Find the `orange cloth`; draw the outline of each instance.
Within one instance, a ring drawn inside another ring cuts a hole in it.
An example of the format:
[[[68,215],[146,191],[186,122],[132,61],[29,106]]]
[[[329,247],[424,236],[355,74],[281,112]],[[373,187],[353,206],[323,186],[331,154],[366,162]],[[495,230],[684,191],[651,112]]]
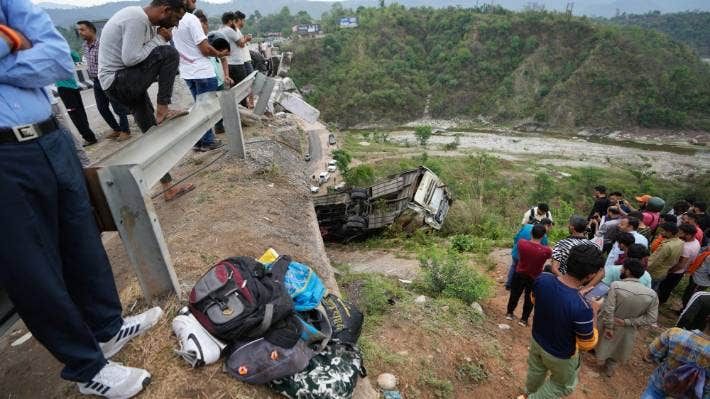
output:
[[[707,250],[707,251],[700,253],[691,264],[688,268],[686,272],[687,274],[692,275],[703,263],[705,259],[709,256],[710,256],[710,250]]]
[[[650,248],[651,249],[651,253],[655,252],[665,239],[662,235],[659,234],[652,242]]]

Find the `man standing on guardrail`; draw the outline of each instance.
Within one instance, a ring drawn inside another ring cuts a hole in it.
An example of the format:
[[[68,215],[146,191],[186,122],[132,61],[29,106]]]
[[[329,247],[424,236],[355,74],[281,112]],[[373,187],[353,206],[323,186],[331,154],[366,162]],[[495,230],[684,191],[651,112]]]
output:
[[[184,110],[169,109],[174,83],[178,71],[179,57],[177,50],[168,44],[172,37],[172,29],[179,21],[185,13],[185,0],[153,0],[147,7],[129,6],[119,11],[110,18],[105,25],[100,38],[98,75],[102,87],[109,98],[127,106],[133,113],[135,120],[142,132],[146,132],[152,127],[174,118],[187,114]],[[194,189],[193,184],[171,187],[172,177],[167,173],[161,180],[164,190],[165,201],[170,201]],[[157,80],[158,84],[157,107],[155,112],[147,90]]]
[[[188,12],[183,16],[173,34],[173,42],[180,55],[179,69],[180,75],[185,81],[194,99],[201,94],[209,92],[216,92],[218,88],[217,77],[212,63],[208,56],[223,57],[227,55],[229,51],[218,51],[209,44],[205,33],[198,17],[192,14],[196,7],[196,0],[186,0],[186,8]],[[203,152],[213,150],[224,146],[221,140],[216,140],[212,129],[209,129],[205,134],[195,145],[192,149]]]
[[[0,194],[0,285],[8,294],[18,313],[33,336],[63,364],[62,378],[77,382],[80,393],[113,398],[129,398],[139,393],[150,380],[150,375],[146,370],[128,367],[105,360],[116,354],[129,340],[154,326],[162,315],[161,308],[154,308],[142,314],[124,319],[110,264],[100,238],[72,138],[58,124],[43,86],[72,76],[74,68],[67,43],[57,31],[47,14],[28,0],[0,0]],[[39,378],[37,384],[47,383]]]
[[[126,107],[119,103],[110,101],[101,86],[98,77],[98,60],[99,42],[95,25],[89,21],[83,20],[77,22],[77,32],[84,41],[82,45],[83,58],[87,68],[88,77],[92,80],[95,100],[97,108],[100,114],[113,131],[105,137],[122,141],[126,140],[130,138],[130,130],[127,116],[129,112]],[[119,118],[118,123],[109,107],[110,103]]]

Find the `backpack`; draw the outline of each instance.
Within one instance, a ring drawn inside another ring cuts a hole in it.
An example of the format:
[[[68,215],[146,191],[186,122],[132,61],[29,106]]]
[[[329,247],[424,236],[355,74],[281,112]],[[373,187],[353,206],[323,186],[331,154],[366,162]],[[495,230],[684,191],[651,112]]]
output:
[[[667,373],[663,379],[663,390],[667,396],[680,399],[702,399],[705,382],[705,370],[696,364],[686,363]]]
[[[299,339],[292,348],[284,348],[268,341],[263,337],[256,340],[234,344],[225,361],[225,368],[228,374],[240,381],[253,384],[264,384],[275,379],[282,378],[299,372],[305,369],[308,365],[315,352],[309,347],[305,341]]]
[[[264,384],[275,379],[293,375],[305,369],[312,357],[326,346],[330,338],[330,327],[325,317],[324,311],[317,309],[304,314],[291,316],[279,323],[293,324],[297,326],[298,332],[293,343],[283,347],[284,337],[291,337],[291,333],[282,336],[283,330],[276,326],[268,331],[264,337],[252,341],[235,343],[228,351],[228,355],[225,361],[225,368],[229,374],[237,380],[253,384]]]
[[[327,291],[319,276],[309,266],[293,261],[287,256],[281,256],[275,262],[282,258],[289,262],[284,280],[284,284],[293,300],[294,304],[294,310],[298,312],[310,310],[316,308]],[[269,264],[267,268],[272,267]]]
[[[321,301],[332,328],[332,339],[336,339],[343,343],[355,345],[356,344],[361,332],[364,320],[364,314],[353,305],[341,299],[333,294],[329,294]]]
[[[241,338],[262,336],[273,324],[289,316],[293,311],[293,302],[282,282],[288,263],[284,260],[277,260],[268,272],[261,263],[250,257],[234,257],[219,262],[197,281],[189,296],[189,307],[191,312],[207,331],[217,338],[227,341],[233,341]]]
[[[312,358],[306,368],[294,375],[275,380],[269,383],[269,387],[282,395],[292,399],[350,399],[357,383],[358,378],[366,376],[366,371],[362,364],[362,355],[357,347],[341,343],[331,342],[323,351]]]

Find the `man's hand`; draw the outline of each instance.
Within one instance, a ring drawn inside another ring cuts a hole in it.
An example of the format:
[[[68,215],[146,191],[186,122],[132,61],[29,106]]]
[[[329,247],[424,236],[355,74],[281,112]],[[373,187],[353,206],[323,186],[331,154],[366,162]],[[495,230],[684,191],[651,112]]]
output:
[[[224,57],[228,56],[230,54],[230,50],[226,49],[227,50],[218,51],[217,57],[221,58]]]
[[[593,311],[595,318],[599,311],[603,303],[603,299],[598,299],[596,300],[592,300],[590,303],[590,305]]]
[[[614,335],[614,334],[613,330],[607,329],[605,329],[604,336],[604,338],[609,339],[613,339]]]
[[[231,87],[234,85],[234,81],[229,76],[225,76],[224,80],[225,84]]]
[[[157,31],[157,33],[163,37],[166,41],[170,41],[172,38],[172,28],[169,28],[159,27]]]
[[[248,34],[250,35],[245,35],[244,38],[245,36],[245,41],[248,42],[252,41],[252,35]]]
[[[624,320],[616,317],[614,317],[614,324],[618,326],[625,326],[625,324]]]

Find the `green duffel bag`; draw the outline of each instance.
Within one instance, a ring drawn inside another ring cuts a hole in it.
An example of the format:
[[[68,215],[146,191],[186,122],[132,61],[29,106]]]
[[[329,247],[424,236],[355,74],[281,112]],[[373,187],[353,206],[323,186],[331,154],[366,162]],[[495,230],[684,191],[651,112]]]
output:
[[[354,346],[335,342],[330,342],[323,351],[312,358],[306,369],[291,376],[272,381],[267,386],[286,397],[293,399],[350,399],[357,383],[358,378],[366,376],[366,372],[362,364],[362,356],[358,348]]]

